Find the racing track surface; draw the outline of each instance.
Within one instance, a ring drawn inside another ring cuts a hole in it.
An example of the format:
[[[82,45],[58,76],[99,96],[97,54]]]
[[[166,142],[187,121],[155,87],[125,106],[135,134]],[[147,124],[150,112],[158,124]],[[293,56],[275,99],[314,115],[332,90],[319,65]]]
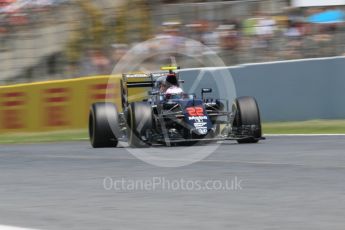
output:
[[[313,230],[322,229],[343,230],[345,226],[344,212],[345,208],[345,137],[271,137],[257,145],[238,145],[231,142],[224,144],[212,155],[205,160],[188,166],[177,168],[161,168],[150,165],[135,158],[123,149],[91,149],[88,142],[79,142],[52,144],[2,145],[0,151],[0,224],[43,229],[76,229],[80,230],[117,229],[246,229],[308,229]],[[108,176],[119,178],[123,177],[136,180],[157,177],[163,177],[172,180],[182,178],[193,180],[206,180],[213,179],[223,180],[236,177],[241,181],[242,190],[228,191],[108,191],[103,188],[103,179]]]

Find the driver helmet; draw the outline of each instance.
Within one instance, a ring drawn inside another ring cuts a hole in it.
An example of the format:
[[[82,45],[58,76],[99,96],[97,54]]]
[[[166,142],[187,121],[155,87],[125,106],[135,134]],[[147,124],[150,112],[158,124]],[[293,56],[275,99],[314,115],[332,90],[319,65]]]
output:
[[[179,86],[178,80],[176,74],[172,73],[171,73],[167,75],[166,79],[166,83],[168,87],[175,86]]]

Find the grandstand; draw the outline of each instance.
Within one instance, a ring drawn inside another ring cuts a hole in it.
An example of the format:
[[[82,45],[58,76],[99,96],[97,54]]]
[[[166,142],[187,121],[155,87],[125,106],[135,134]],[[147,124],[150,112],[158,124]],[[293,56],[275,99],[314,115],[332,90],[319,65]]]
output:
[[[290,9],[288,0],[274,0],[212,1],[142,0],[119,1],[105,0],[52,0],[50,5],[31,5],[25,0],[14,0],[0,7],[0,84],[69,78],[87,75],[108,74],[124,52],[133,45],[154,37],[162,35],[176,35],[194,39],[210,47],[222,58],[227,65],[235,65],[243,63],[344,55],[345,51],[344,41],[345,33],[344,24],[318,25],[305,22],[309,14],[313,14],[316,10],[302,9]],[[193,51],[193,47],[185,47]],[[16,7],[7,8],[8,5]],[[192,67],[197,64],[191,63]]]

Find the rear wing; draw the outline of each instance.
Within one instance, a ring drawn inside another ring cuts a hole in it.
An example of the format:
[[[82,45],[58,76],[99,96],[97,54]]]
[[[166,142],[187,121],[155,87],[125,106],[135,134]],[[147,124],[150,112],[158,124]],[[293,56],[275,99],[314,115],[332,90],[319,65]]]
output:
[[[147,74],[141,73],[139,74],[123,74],[122,77],[122,81],[124,85],[125,88],[130,88],[149,87],[153,87],[154,85],[154,81],[151,74]]]
[[[155,86],[156,81],[159,77],[166,76],[168,75],[171,70],[172,69],[165,69],[165,71],[155,72],[147,74],[145,73],[135,73],[123,74],[122,77],[121,84],[120,82],[121,88],[121,98],[123,110],[127,107],[130,102],[137,101],[141,101],[147,99],[148,99],[149,96],[148,91]],[[178,82],[183,83],[183,80]]]
[[[128,88],[153,87],[157,79],[162,76],[168,76],[166,75],[170,73],[166,71],[161,71],[159,72],[155,72],[148,74],[143,73],[133,74],[123,74],[122,76],[122,80],[123,82],[126,86]]]
[[[122,75],[121,86],[121,98],[123,110],[127,107],[130,102],[137,101],[141,101],[149,98],[148,90],[152,90],[154,86],[157,79],[162,76],[166,76],[169,72],[159,72],[157,73],[151,73],[147,74],[143,73],[136,73],[124,74]]]

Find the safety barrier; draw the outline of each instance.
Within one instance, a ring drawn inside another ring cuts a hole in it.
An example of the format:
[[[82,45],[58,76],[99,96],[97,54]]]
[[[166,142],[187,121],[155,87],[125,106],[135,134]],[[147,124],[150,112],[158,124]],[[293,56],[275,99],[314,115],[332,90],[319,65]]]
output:
[[[218,89],[210,95],[214,98],[226,98],[230,102],[237,96],[252,96],[256,98],[260,108],[263,121],[292,121],[316,119],[345,119],[344,91],[345,79],[345,59],[341,57],[328,58],[290,61],[270,63],[245,65],[232,67],[194,69],[181,70],[180,76],[185,81],[184,88],[186,92],[195,92],[200,97],[201,88],[208,87]],[[93,102],[109,100],[114,101],[120,109],[120,76],[116,76],[113,80],[109,81],[109,76],[96,76],[76,79],[6,86],[0,87],[0,133],[17,132],[31,132],[86,128],[87,124],[89,107]],[[138,100],[147,95],[147,89],[131,89],[129,101]]]
[[[120,75],[109,81],[109,76],[97,76],[95,77],[90,77],[67,80],[63,80],[47,82],[34,83],[0,87],[0,133],[19,132],[35,132],[72,129],[79,129],[87,127],[88,115],[89,108],[92,103],[99,101],[113,101],[118,104],[120,103],[120,82],[119,84]]]
[[[331,57],[325,58],[307,59],[242,65],[223,68],[212,68],[194,69],[182,71],[181,75],[186,81],[185,87],[188,91],[188,85],[193,85],[196,81],[201,82],[194,88],[198,93],[202,87],[218,88],[219,95],[213,94],[216,98],[218,97],[231,99],[242,96],[252,96],[257,99],[261,113],[261,117],[264,122],[279,121],[298,121],[318,119],[345,119],[345,105],[344,101],[345,95],[345,57]],[[213,75],[218,79],[215,82]],[[231,89],[225,89],[226,86]]]

